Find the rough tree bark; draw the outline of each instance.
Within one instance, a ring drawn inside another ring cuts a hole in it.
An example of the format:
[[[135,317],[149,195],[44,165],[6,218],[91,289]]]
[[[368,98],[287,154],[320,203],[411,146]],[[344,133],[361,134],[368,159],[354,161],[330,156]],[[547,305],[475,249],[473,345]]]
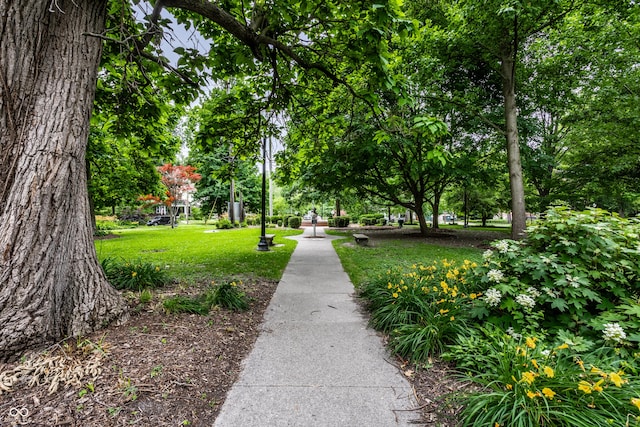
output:
[[[526,215],[523,180],[517,123],[517,110],[515,86],[515,65],[514,50],[511,46],[507,46],[502,50],[501,59],[501,75],[503,84],[504,110],[505,119],[508,166],[510,176],[510,180],[512,219],[512,232],[511,237],[514,239],[520,239],[524,237],[526,226]]]
[[[93,242],[87,188],[85,156],[91,111],[102,41],[85,35],[100,33],[104,26],[106,1],[90,0],[58,1],[27,0],[0,0],[0,199],[0,360],[11,360],[25,349],[73,335],[83,334],[114,320],[126,318],[126,305],[116,290],[109,285],[99,264]]]

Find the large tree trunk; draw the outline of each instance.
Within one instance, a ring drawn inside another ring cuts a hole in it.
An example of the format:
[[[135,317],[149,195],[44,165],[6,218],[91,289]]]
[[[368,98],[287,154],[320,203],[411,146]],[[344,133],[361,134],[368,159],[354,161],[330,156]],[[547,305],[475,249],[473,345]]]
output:
[[[116,290],[109,285],[99,264],[93,243],[87,186],[85,156],[90,118],[102,41],[85,34],[101,32],[104,24],[106,1],[90,0],[59,0],[55,1],[29,0],[0,0],[0,186],[0,360],[15,359],[22,350],[71,335],[80,335],[126,316],[126,305]]]
[[[510,184],[512,207],[512,239],[520,239],[524,237],[526,226],[526,211],[525,207],[523,179],[518,135],[517,120],[517,110],[515,88],[515,62],[512,49],[510,47],[504,50],[501,59],[501,70],[503,85],[503,94],[504,100],[508,165],[510,177]]]
[[[421,234],[421,235],[426,236],[429,232],[430,229],[425,217],[424,212],[423,203],[416,203],[415,206],[415,212],[419,223]]]

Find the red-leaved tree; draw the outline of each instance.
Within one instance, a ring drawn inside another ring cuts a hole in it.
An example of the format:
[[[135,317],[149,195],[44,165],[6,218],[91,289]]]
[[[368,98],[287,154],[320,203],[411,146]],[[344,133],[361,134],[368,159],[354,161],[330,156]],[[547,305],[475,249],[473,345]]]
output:
[[[195,172],[197,170],[192,166],[172,165],[170,162],[157,168],[161,176],[162,184],[167,188],[167,196],[165,203],[169,209],[171,220],[171,227],[173,228],[176,222],[175,218],[177,213],[177,202],[181,200],[188,200],[188,194],[196,191],[195,184],[201,179],[201,175]]]

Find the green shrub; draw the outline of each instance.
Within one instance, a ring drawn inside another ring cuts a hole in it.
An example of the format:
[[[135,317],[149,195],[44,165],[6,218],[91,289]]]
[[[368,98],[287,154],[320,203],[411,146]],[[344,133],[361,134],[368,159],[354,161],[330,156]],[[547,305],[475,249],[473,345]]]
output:
[[[260,216],[256,215],[247,215],[245,219],[248,226],[260,225]]]
[[[370,226],[378,224],[378,220],[384,218],[384,214],[363,214],[365,215],[361,215],[359,219],[359,223],[364,226]]]
[[[291,228],[296,229],[300,228],[302,222],[302,218],[298,216],[293,216],[288,219],[288,226]]]
[[[280,227],[284,226],[283,225],[283,220],[279,219],[277,222],[277,226]]]
[[[202,209],[198,207],[191,207],[191,215],[190,217],[195,220],[202,220],[203,218],[203,216]]]
[[[459,337],[457,345],[450,346],[450,350],[442,356],[446,359],[455,361],[462,372],[465,381],[471,381],[482,387],[480,391],[453,396],[464,406],[461,416],[464,426],[576,426],[637,425],[640,412],[640,400],[636,391],[640,384],[638,377],[630,374],[616,354],[615,349],[602,348],[594,352],[577,352],[568,343],[550,345],[534,336],[525,337],[513,332],[509,334],[500,329],[489,325]]]
[[[334,224],[333,226],[338,227],[345,228],[343,227],[348,227],[350,222],[350,217],[348,216],[335,216],[333,219]]]
[[[219,229],[229,229],[233,228],[233,224],[229,220],[225,218],[220,218],[222,219],[217,220],[215,224],[216,228]]]
[[[118,224],[114,221],[97,220],[96,223],[96,231],[106,231],[106,232],[118,229],[119,228]]]
[[[116,288],[121,290],[123,289],[136,291],[140,291],[146,288],[152,288],[164,286],[169,283],[169,279],[165,271],[158,266],[141,260],[134,261],[118,260],[111,258],[105,258],[101,263],[102,267],[109,282]]]
[[[563,329],[603,342],[609,340],[620,346],[640,343],[640,322],[636,319],[640,309],[638,298],[640,274],[640,223],[634,219],[625,219],[598,209],[581,212],[572,212],[566,208],[553,208],[548,211],[544,220],[529,228],[526,239],[519,241],[504,240],[493,243],[493,249],[485,252],[483,266],[477,269],[474,280],[477,290],[485,294],[474,303],[472,312],[475,317],[508,327],[514,327],[518,332],[545,329],[553,333]],[[623,332],[614,337],[606,331],[622,327]]]
[[[271,216],[267,216],[267,222],[274,224],[277,224],[283,220],[283,217],[280,215],[275,215]]]

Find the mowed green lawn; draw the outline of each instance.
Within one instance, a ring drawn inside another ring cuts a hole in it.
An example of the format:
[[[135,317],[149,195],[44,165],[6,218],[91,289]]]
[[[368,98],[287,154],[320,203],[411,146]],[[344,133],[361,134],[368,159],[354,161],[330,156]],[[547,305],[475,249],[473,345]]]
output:
[[[248,280],[255,279],[279,280],[298,242],[284,237],[301,234],[303,230],[281,229],[268,229],[266,234],[275,234],[274,244],[267,253],[257,251],[261,228],[248,228],[225,230],[217,230],[211,225],[206,226],[197,224],[182,224],[173,229],[167,226],[145,227],[112,231],[117,238],[96,240],[95,244],[99,259],[111,258],[132,261],[140,260],[154,264],[166,270],[169,276],[181,282],[191,283],[214,280],[219,281],[231,278]]]
[[[349,233],[345,239],[334,240],[333,244],[344,268],[356,288],[369,280],[390,269],[417,264],[429,265],[435,260],[454,260],[458,263],[462,263],[466,259],[480,263],[482,259],[482,250],[474,248],[457,248],[426,244],[415,239],[395,238],[376,239],[375,245],[365,246],[352,245],[353,239]],[[343,233],[331,232],[331,234],[345,234]]]

